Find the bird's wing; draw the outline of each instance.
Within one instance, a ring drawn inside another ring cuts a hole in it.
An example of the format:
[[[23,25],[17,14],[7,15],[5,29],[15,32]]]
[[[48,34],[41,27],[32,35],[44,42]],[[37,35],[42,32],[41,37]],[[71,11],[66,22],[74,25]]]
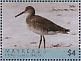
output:
[[[38,27],[42,27],[44,29],[48,31],[61,31],[66,29],[58,25],[47,19],[37,15],[36,15],[32,17],[34,19],[31,19],[35,21],[33,22],[38,25],[35,26],[39,25],[38,26]]]

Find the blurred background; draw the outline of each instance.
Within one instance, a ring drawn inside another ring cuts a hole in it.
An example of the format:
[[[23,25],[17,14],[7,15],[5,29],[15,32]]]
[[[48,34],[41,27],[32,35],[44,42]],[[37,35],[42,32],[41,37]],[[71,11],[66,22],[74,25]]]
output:
[[[34,7],[36,12],[36,15],[39,15],[46,18],[59,25],[65,28],[70,29],[70,33],[68,34],[61,34],[51,35],[47,35],[45,36],[46,40],[46,47],[48,48],[63,47],[78,47],[79,35],[79,22],[78,18],[79,14],[78,8],[79,10],[78,5],[78,3],[53,3],[55,2],[51,3],[26,3],[28,2],[24,3],[26,2],[22,3],[18,3],[16,2],[14,3],[3,3],[3,48],[38,48],[40,37],[40,35],[34,33],[27,28],[26,20],[27,14],[27,13],[20,16],[16,18],[15,19],[15,15],[16,15],[25,10],[25,7],[30,6]],[[43,43],[42,41],[42,46],[40,47],[43,47]]]

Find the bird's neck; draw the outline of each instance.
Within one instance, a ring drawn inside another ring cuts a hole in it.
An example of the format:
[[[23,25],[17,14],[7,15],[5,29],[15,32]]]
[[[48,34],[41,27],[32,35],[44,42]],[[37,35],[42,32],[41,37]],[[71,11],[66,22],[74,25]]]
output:
[[[34,16],[35,14],[35,10],[30,10],[28,14],[28,18]]]
[[[29,18],[35,15],[36,14],[28,13],[28,18]]]

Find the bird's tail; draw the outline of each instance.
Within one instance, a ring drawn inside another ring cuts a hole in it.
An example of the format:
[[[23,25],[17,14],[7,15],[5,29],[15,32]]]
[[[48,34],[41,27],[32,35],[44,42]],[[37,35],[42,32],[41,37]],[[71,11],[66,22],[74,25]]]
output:
[[[64,33],[63,31],[64,34],[68,34],[69,31],[70,33],[70,30],[68,29],[64,29]]]

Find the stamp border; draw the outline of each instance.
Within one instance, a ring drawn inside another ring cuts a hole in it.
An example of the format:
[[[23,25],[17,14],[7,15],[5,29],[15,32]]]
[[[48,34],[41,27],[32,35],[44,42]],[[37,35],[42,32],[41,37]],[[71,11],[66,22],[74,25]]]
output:
[[[80,61],[80,59],[3,59],[3,61]]]
[[[81,45],[81,39],[80,41],[81,37],[81,2],[79,2],[79,57],[81,60],[81,47],[80,49]]]
[[[0,61],[81,61],[81,47],[80,49],[81,45],[81,39],[80,41],[81,37],[81,0],[0,0]],[[79,48],[79,59],[3,59],[2,56],[2,18],[3,20],[2,15],[3,15],[2,12],[2,3],[6,3],[4,2],[78,2],[79,4],[79,46],[78,44]]]
[[[0,2],[81,2],[81,0],[1,0]]]
[[[2,57],[2,3],[0,3],[0,58],[3,58]],[[0,59],[0,60],[1,60],[2,59]]]

